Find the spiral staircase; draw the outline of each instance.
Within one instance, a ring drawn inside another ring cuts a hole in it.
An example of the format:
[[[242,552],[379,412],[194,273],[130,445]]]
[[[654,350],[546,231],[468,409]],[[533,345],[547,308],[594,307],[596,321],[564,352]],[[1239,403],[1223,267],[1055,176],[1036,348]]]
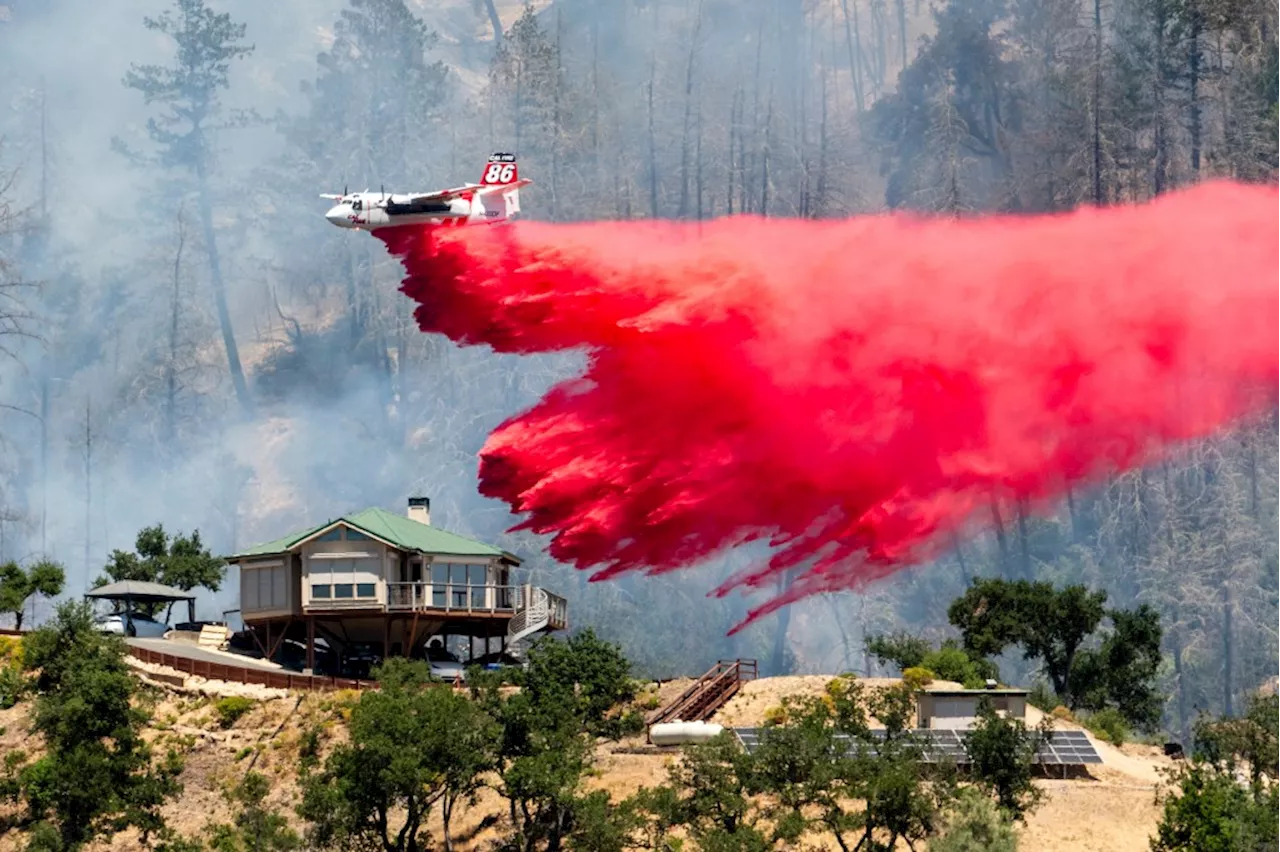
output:
[[[567,603],[565,599],[542,588],[527,585],[520,588],[519,602],[515,613],[508,623],[506,639],[506,652],[519,659],[523,659],[529,644],[540,634],[554,630],[567,629]]]

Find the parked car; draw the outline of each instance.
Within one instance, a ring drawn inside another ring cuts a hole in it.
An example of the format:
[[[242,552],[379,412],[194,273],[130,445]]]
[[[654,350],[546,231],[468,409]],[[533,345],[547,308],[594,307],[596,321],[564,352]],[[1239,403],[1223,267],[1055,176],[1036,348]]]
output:
[[[339,676],[346,678],[365,680],[370,678],[372,670],[382,662],[382,655],[373,645],[366,643],[354,643],[345,649],[340,658],[339,667]]]
[[[172,627],[140,613],[134,612],[129,614],[121,613],[104,616],[96,620],[95,625],[99,631],[132,637],[153,638],[163,637]]]
[[[432,676],[440,680],[451,681],[458,679],[465,681],[465,666],[459,658],[440,645],[432,644],[427,647],[426,654]]]

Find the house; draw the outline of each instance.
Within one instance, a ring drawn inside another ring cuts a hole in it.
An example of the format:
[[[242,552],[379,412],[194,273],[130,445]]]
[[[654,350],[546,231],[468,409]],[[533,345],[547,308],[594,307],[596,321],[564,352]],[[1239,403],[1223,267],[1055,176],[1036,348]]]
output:
[[[925,687],[917,696],[917,728],[965,730],[973,726],[977,720],[979,705],[984,699],[990,702],[997,713],[1008,718],[1025,719],[1028,691],[1023,689],[995,688],[992,681],[992,686],[984,689],[953,689]]]
[[[305,647],[307,671],[315,669],[318,635],[325,646],[341,655],[369,645],[377,656],[420,656],[431,637],[468,637],[468,656],[481,638],[487,655],[495,638],[501,651],[518,651],[521,643],[538,633],[567,628],[567,607],[564,598],[519,581],[520,558],[499,549],[431,526],[429,498],[412,497],[403,516],[374,506],[247,549],[227,558],[240,569],[240,615],[263,656],[274,659],[286,638]]]

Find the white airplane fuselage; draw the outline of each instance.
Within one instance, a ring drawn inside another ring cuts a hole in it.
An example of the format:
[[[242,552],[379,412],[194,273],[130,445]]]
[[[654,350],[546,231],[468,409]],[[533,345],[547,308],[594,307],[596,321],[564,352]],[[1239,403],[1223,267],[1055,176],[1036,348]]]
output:
[[[362,192],[338,195],[322,195],[337,202],[324,215],[330,223],[339,227],[369,231],[408,225],[453,225],[486,224],[507,221],[520,212],[519,189],[533,182],[519,177],[515,154],[496,153],[489,157],[480,182],[433,192],[410,194]]]
[[[481,195],[414,204],[411,196],[364,192],[346,196],[325,214],[326,220],[340,227],[373,231],[378,228],[420,224],[434,225],[471,223],[504,218],[501,209],[488,210]]]

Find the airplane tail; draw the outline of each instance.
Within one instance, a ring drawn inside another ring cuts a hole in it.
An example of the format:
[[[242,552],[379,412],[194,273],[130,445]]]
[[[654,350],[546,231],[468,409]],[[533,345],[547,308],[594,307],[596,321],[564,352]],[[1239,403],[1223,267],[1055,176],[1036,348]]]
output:
[[[518,169],[515,154],[495,153],[489,157],[488,162],[481,178],[480,185],[484,187],[512,184],[518,180]]]
[[[494,153],[489,159],[480,181],[481,193],[485,195],[501,193],[505,209],[503,218],[510,218],[520,212],[519,189],[533,182],[519,177],[515,154],[506,153]]]

